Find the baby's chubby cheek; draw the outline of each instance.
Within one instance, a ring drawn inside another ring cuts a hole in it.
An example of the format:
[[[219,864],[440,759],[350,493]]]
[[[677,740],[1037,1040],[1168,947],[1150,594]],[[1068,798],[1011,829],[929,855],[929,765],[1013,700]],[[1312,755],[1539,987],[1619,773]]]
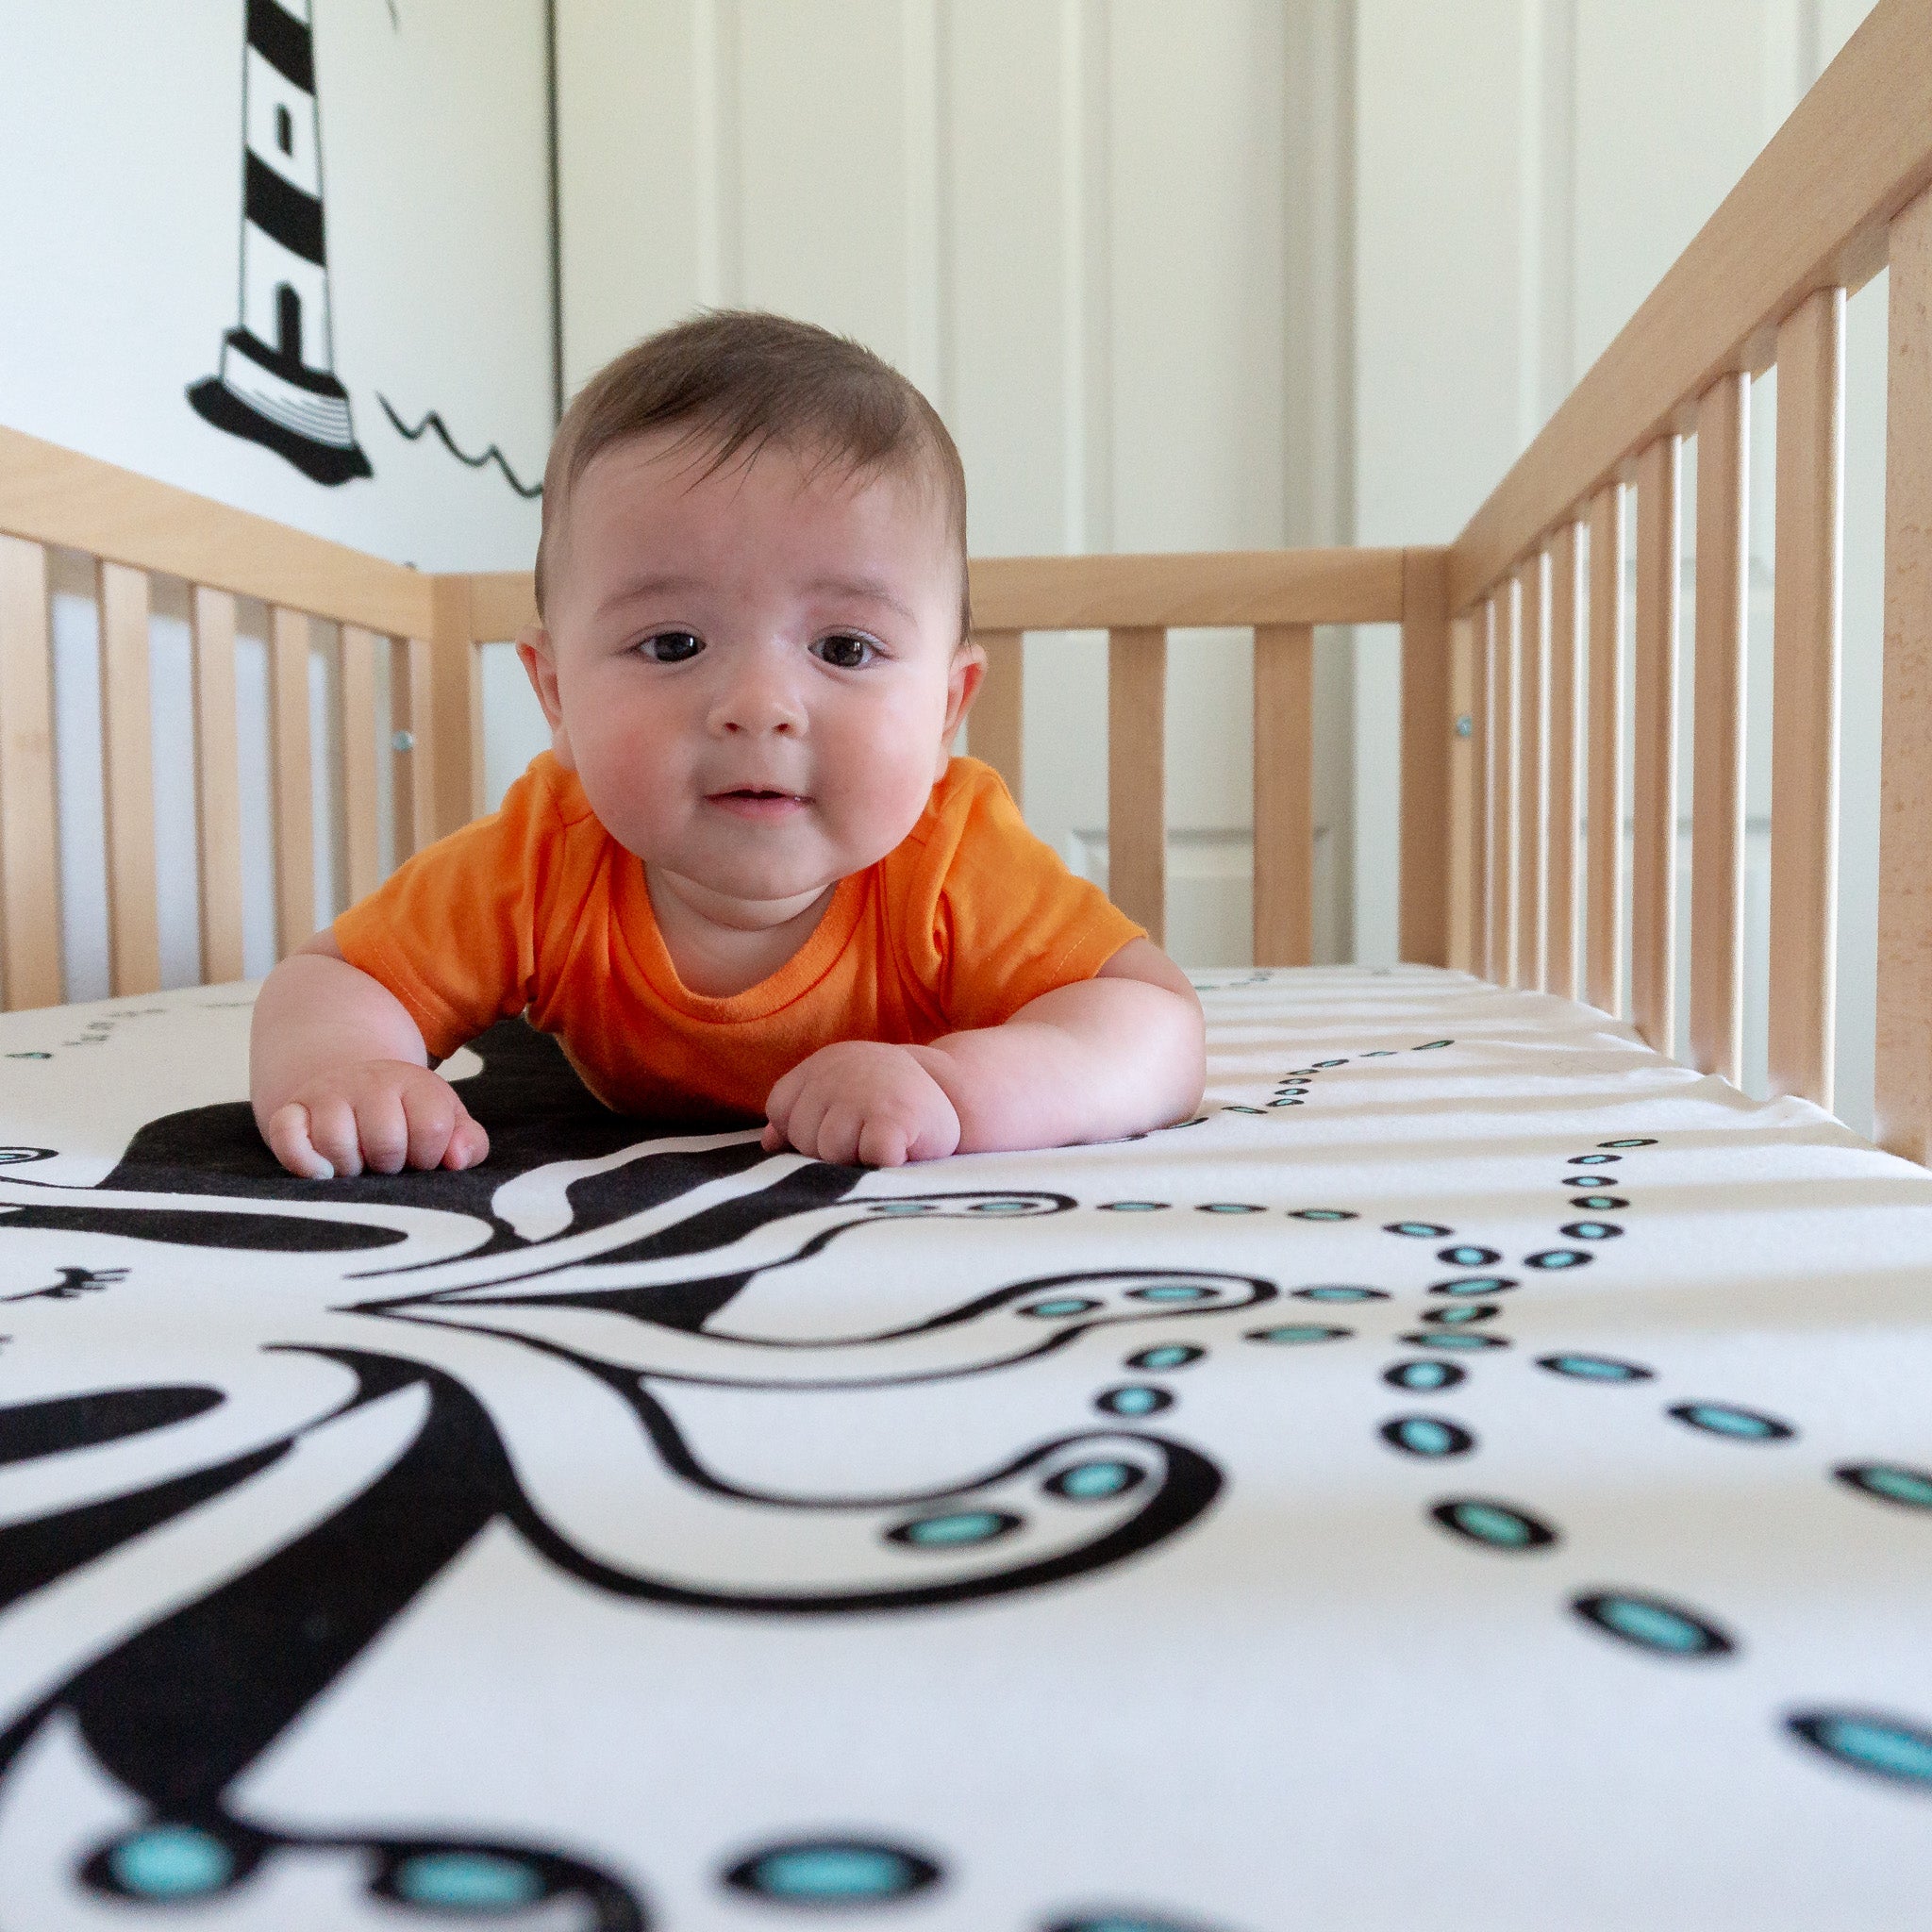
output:
[[[937,724],[921,730],[906,729],[824,759],[815,785],[816,804],[830,835],[855,854],[854,871],[889,853],[909,834],[923,814],[945,761]]]

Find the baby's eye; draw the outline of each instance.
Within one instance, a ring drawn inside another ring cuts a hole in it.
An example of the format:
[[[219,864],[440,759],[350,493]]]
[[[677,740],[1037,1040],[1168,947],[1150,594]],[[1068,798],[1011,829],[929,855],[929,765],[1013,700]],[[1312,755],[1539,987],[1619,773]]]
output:
[[[835,634],[819,641],[812,648],[823,660],[838,668],[850,669],[862,668],[880,653],[871,640],[858,634]]]
[[[703,641],[693,634],[683,631],[669,631],[656,634],[643,640],[637,648],[646,658],[657,662],[670,664],[684,662],[694,657],[704,648]]]

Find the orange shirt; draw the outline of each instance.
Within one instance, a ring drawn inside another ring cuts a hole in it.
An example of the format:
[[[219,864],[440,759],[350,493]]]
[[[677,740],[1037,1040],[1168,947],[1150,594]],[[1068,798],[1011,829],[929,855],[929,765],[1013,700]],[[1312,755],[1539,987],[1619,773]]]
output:
[[[615,1109],[656,1117],[761,1114],[774,1081],[821,1046],[849,1039],[924,1044],[951,1031],[998,1024],[1044,991],[1088,978],[1141,931],[1027,829],[997,774],[975,759],[953,758],[912,832],[879,862],[840,882],[812,937],[771,977],[734,996],[706,997],[684,987],[658,932],[641,861],[609,836],[593,814],[577,779],[543,753],[509,789],[499,810],[426,848],[333,924],[344,958],[384,984],[411,1014],[433,1059],[441,1059],[499,1019],[521,1013],[558,1038],[590,1088]]]

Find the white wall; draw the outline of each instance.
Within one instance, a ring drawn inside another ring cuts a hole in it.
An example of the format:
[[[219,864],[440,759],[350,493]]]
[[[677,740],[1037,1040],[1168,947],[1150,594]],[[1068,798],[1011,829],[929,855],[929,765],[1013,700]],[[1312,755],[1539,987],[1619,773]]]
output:
[[[639,336],[704,304],[769,305],[859,336],[920,383],[954,427],[968,470],[972,546],[985,553],[1265,546],[1343,536],[1347,519],[1345,193],[1347,7],[1257,0],[566,0],[559,11],[564,346],[571,385]],[[1170,702],[1171,937],[1183,958],[1243,958],[1247,945],[1249,653],[1245,637],[1177,637]],[[1027,643],[1027,816],[1077,864],[1105,876],[1104,650],[1099,639],[1036,638]],[[1324,666],[1322,816],[1345,849],[1347,662]],[[1344,869],[1325,864],[1322,939],[1345,950]]]

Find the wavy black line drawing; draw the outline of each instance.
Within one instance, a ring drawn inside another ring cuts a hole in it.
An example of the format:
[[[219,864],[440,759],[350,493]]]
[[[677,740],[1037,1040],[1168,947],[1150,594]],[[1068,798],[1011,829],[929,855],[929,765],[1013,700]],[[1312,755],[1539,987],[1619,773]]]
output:
[[[526,500],[540,499],[543,493],[541,482],[527,485],[521,481],[497,445],[492,442],[479,455],[466,453],[453,439],[439,411],[431,408],[412,430],[387,398],[378,392],[377,398],[394,429],[412,443],[431,430],[452,456],[471,469],[481,469],[493,461],[515,492]]]

